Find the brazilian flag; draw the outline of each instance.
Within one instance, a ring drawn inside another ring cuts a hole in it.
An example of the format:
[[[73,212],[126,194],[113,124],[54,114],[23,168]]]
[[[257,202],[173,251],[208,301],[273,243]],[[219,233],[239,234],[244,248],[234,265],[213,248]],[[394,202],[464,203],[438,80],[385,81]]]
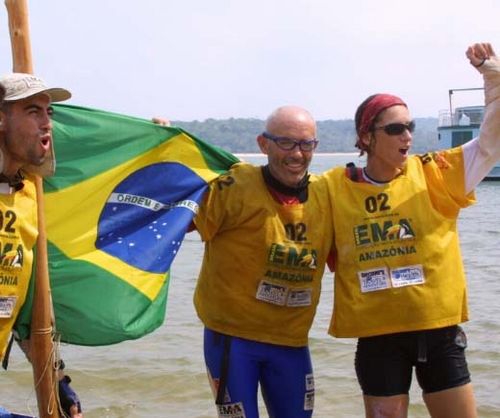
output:
[[[238,159],[229,153],[203,142],[179,128],[159,126],[145,120],[92,109],[65,105],[55,105],[53,118],[55,154],[57,158],[56,175],[44,180],[46,222],[48,246],[49,270],[57,329],[62,341],[83,345],[105,345],[140,337],[156,329],[164,321],[169,280],[169,268],[180,246],[209,182],[228,170]]]

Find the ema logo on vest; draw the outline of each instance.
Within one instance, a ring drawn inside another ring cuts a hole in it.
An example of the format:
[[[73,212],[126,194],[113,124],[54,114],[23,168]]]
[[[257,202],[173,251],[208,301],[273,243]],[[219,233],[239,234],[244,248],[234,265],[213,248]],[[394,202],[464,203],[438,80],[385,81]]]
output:
[[[12,243],[6,243],[2,248],[1,246],[2,244],[0,242],[0,266],[6,270],[21,269],[24,263],[24,253],[23,247],[20,243],[15,250]]]
[[[273,264],[291,268],[297,268],[311,270],[315,270],[317,267],[317,254],[316,250],[312,249],[303,248],[299,251],[296,247],[274,243],[270,247],[268,255],[268,262]]]
[[[354,227],[354,234],[356,246],[364,246],[391,241],[395,241],[406,240],[415,238],[415,234],[409,220],[404,218],[395,223],[390,220],[378,223],[361,224]]]
[[[117,185],[109,196],[99,218],[95,246],[102,251],[118,258],[128,264],[148,272],[157,273],[165,273],[179,249],[186,230],[198,208],[198,203],[207,187],[205,181],[184,165],[176,163],[157,163],[140,169],[134,172]],[[171,179],[178,179],[175,183]]]

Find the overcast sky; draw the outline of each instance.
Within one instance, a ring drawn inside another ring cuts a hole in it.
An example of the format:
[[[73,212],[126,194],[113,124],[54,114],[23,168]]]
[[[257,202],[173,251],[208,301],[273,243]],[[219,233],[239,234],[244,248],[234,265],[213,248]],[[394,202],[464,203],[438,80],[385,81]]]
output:
[[[407,101],[414,117],[437,116],[439,110],[448,108],[448,89],[483,86],[481,79],[463,55],[467,46],[475,41],[491,41],[500,53],[500,0],[345,0],[135,0],[29,0],[31,36],[35,72],[50,83],[66,87],[73,92],[72,104],[94,107],[141,117],[159,115],[175,120],[203,120],[207,118],[248,117],[264,118],[276,107],[283,104],[296,104],[308,108],[318,120],[351,118],[358,104],[367,96],[376,92],[388,92],[399,95]],[[6,9],[3,3],[0,7],[0,73],[10,72],[12,66]],[[471,93],[455,94],[457,103],[478,104],[483,99]]]

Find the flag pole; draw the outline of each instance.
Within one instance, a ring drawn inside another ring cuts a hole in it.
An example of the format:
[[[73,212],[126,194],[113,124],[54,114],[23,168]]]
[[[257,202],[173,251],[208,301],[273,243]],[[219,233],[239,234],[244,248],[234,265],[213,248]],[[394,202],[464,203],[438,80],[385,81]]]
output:
[[[43,194],[43,180],[38,174],[35,178],[37,201],[38,228],[39,234],[37,239],[35,288],[31,326],[30,345],[30,354],[33,370],[34,382],[40,418],[59,418],[57,390],[57,372],[54,368],[55,361],[53,337],[52,305],[48,272],[47,243],[46,239]],[[27,0],[4,0],[8,14],[14,72],[33,73],[33,68],[29,30],[28,9]]]

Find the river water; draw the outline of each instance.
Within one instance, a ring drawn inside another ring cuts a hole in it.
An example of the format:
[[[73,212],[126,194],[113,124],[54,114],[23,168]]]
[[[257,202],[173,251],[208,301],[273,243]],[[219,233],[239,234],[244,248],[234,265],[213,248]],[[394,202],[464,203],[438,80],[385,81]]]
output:
[[[202,325],[194,312],[192,297],[202,257],[203,246],[195,232],[187,236],[172,267],[166,321],[158,330],[140,340],[130,341],[107,347],[82,347],[65,345],[60,348],[70,376],[83,404],[86,418],[150,417],[167,418],[215,418],[216,414],[204,367],[202,348]],[[500,417],[500,221],[498,215],[500,204],[500,182],[483,182],[476,190],[478,204],[461,212],[459,223],[463,256],[468,277],[471,320],[464,325],[469,340],[468,359],[481,418]],[[316,391],[314,416],[319,418],[334,417],[343,418],[364,416],[362,401],[353,368],[355,339],[334,339],[327,334],[332,304],[332,273],[326,273],[323,282],[323,291],[314,324],[310,334],[310,344],[314,367]],[[36,411],[31,369],[18,349],[13,349],[8,372],[2,372],[0,380],[0,404],[12,410],[25,413]],[[312,172],[321,172],[335,165],[358,160],[355,155],[326,155],[318,154],[312,166]],[[428,417],[415,379],[411,393],[410,417]],[[245,156],[240,158],[259,164],[264,161],[262,156]],[[262,408],[261,417],[267,416]]]

